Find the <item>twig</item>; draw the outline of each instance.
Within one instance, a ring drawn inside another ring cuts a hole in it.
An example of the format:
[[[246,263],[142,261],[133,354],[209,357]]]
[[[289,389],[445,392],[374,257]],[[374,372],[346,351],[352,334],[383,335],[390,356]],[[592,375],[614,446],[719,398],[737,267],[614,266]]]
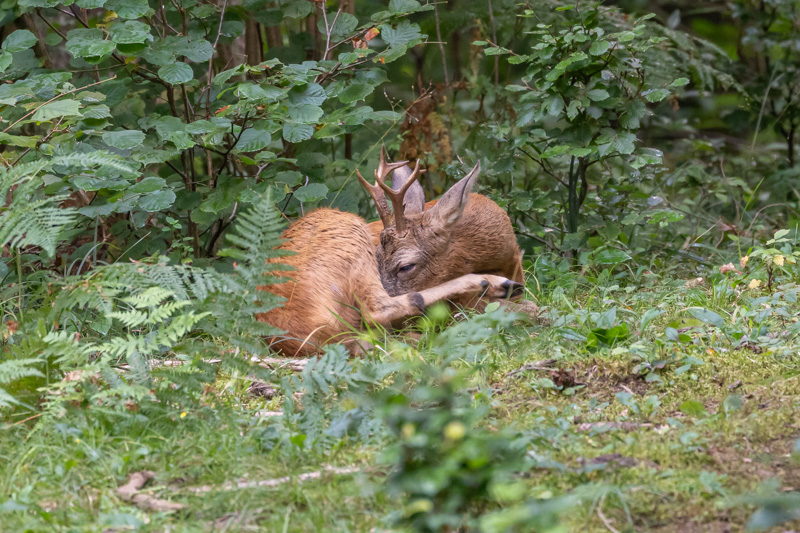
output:
[[[332,48],[330,45],[333,28],[334,28],[337,20],[342,11],[342,6],[340,5],[334,18],[333,22],[329,27],[328,23],[326,10],[323,2],[319,4],[322,11],[326,32],[326,48],[322,58],[323,61],[327,60],[328,54]]]
[[[38,8],[37,7],[36,12],[40,19],[44,21],[47,26],[61,37],[64,41],[68,40],[65,34],[55,27],[46,19],[42,16],[41,12],[42,11]]]
[[[606,494],[603,494],[599,503],[598,502],[597,511],[598,516],[610,532],[615,533],[620,533],[617,529],[613,527],[608,518],[604,515],[602,511],[602,507],[606,497]]]
[[[337,475],[345,475],[360,472],[360,469],[355,467],[331,467],[329,466],[320,471],[301,474],[297,476],[287,476],[278,478],[256,481],[250,481],[228,482],[218,487],[207,485],[196,487],[190,487],[183,490],[196,494],[217,491],[225,491],[241,489],[246,489],[266,487],[274,487],[293,482],[301,482],[320,479],[324,473],[329,473]]]
[[[145,510],[160,511],[160,512],[181,510],[185,507],[183,504],[170,502],[138,491],[150,480],[154,478],[155,474],[151,471],[142,471],[131,474],[128,483],[118,488],[117,493],[122,500],[128,501]]]
[[[769,82],[765,90],[755,129],[753,140],[751,146],[751,152],[754,151],[756,143],[760,128],[761,120],[762,120],[767,101],[768,95],[774,83],[778,81],[783,77],[785,73],[783,73],[776,78],[774,76],[777,70],[776,67],[773,71],[772,79]]]
[[[445,51],[444,44],[442,39],[438,9],[438,3],[434,1],[434,6],[435,24],[438,42],[440,50],[442,56],[443,72],[445,81],[445,85],[449,87],[450,84]]]
[[[517,149],[527,156],[541,167],[544,172],[553,178],[560,183],[563,187],[568,187],[566,183],[562,179],[557,176],[551,171],[547,169],[543,162],[537,159],[530,154],[522,148],[518,147]]]
[[[488,0],[488,12],[489,14],[493,40],[497,43],[496,27],[492,4],[492,0]],[[494,61],[494,73],[495,85],[499,85],[499,56],[495,54]],[[440,42],[442,37],[439,37]]]
[[[56,133],[61,131],[58,128],[65,117],[61,117],[58,121],[54,127],[46,136],[42,138],[40,142],[43,143],[45,142]],[[24,156],[32,150],[32,148],[27,148],[21,155],[17,157],[13,163],[11,163],[11,166],[15,166]]]
[[[11,427],[22,424],[26,422],[39,417],[43,415],[43,413],[37,413],[22,420],[14,423],[7,426],[5,427]]]

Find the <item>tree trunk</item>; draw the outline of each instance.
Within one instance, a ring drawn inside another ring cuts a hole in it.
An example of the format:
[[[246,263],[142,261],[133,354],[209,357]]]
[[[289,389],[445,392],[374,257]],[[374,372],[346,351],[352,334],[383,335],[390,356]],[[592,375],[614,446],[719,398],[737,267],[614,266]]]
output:
[[[245,53],[248,65],[257,65],[263,61],[263,44],[261,38],[261,26],[256,20],[249,18],[246,23],[245,32]]]
[[[575,162],[576,158],[573,156],[570,161],[568,188],[568,228],[570,233],[576,233],[578,230],[579,216],[579,199],[578,195],[579,169],[575,169]]]

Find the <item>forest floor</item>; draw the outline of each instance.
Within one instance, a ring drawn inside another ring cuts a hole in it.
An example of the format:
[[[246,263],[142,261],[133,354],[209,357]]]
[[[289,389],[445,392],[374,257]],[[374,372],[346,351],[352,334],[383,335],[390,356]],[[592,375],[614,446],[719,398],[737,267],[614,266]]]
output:
[[[546,499],[589,485],[603,489],[561,515],[561,531],[736,532],[758,523],[757,495],[800,491],[800,462],[796,454],[800,432],[800,367],[798,363],[798,303],[793,289],[753,294],[646,273],[625,282],[607,279],[553,289],[539,303],[548,310],[549,324],[515,330],[513,344],[487,341],[482,366],[473,377],[475,386],[491,395],[487,425],[510,427],[536,436],[532,468],[521,478],[530,497]],[[150,420],[125,435],[87,419],[31,420],[4,428],[0,441],[6,460],[0,467],[0,482],[7,501],[0,508],[5,531],[41,530],[64,531],[400,531],[386,517],[404,504],[382,490],[389,467],[378,460],[385,444],[345,439],[329,450],[287,454],[266,450],[254,429],[267,425],[282,407],[280,395],[269,398],[249,394],[247,380],[225,375],[212,393],[229,399],[232,416],[224,418],[188,412],[169,420]],[[137,493],[123,488],[135,472],[151,471],[155,477]],[[799,527],[795,521],[769,531],[788,531]]]

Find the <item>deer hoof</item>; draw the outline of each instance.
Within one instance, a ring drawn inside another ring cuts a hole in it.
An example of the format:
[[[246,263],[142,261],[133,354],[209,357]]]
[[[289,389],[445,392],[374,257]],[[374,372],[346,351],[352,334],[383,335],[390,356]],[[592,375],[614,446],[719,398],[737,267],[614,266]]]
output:
[[[524,292],[524,285],[517,282],[510,280],[506,280],[501,286],[505,291],[505,298],[512,298],[521,296]]]

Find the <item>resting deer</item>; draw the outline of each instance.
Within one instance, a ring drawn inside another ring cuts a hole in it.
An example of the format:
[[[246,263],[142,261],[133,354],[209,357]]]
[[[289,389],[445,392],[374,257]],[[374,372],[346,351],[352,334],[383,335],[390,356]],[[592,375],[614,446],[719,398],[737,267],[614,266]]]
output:
[[[510,219],[503,209],[488,197],[471,192],[480,172],[480,162],[476,164],[472,171],[447,191],[440,199],[425,203],[423,190],[418,181],[420,171],[418,160],[413,171],[404,164],[396,163],[391,188],[381,181],[374,185],[369,183],[357,172],[361,184],[372,196],[381,220],[369,224],[383,285],[390,295],[424,289],[465,274],[487,274],[503,276],[521,284],[524,280],[521,255]],[[502,302],[510,310],[519,311],[536,318],[539,308],[529,300],[516,303]],[[450,300],[458,306],[482,308],[487,301],[458,297]],[[386,151],[381,149],[381,164],[386,165]],[[393,211],[388,211],[387,195],[392,203]]]
[[[396,272],[394,259],[389,267],[389,255],[383,251],[381,258],[387,263],[380,268],[367,223],[356,215],[322,207],[306,215],[291,225],[281,236],[286,239],[281,248],[295,253],[272,261],[289,265],[295,269],[285,273],[286,282],[262,288],[287,299],[283,306],[257,316],[258,319],[286,332],[285,336],[273,339],[272,346],[283,354],[293,356],[314,354],[327,342],[345,342],[353,352],[356,346],[356,332],[363,329],[363,324],[372,322],[387,327],[400,325],[405,319],[423,312],[426,307],[443,300],[477,301],[480,297],[503,298],[512,296],[521,291],[522,285],[506,277],[492,274],[453,276],[418,291],[409,287],[408,275],[404,274],[401,281],[384,286],[380,272]],[[375,172],[376,181],[384,188],[393,200],[406,194],[418,176],[418,172],[411,175],[398,193],[385,184],[386,177],[406,162],[390,164],[382,157],[379,167]],[[451,225],[446,207],[451,203],[442,198],[439,211],[445,218],[428,220],[434,231],[437,225]]]

